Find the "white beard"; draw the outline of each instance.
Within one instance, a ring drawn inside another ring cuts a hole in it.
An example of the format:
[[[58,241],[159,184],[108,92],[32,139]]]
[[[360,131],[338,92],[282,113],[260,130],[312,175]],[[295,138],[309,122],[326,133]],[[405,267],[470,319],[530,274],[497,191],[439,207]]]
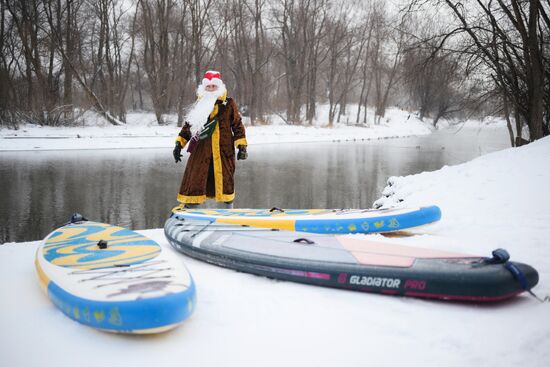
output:
[[[197,89],[198,100],[193,104],[188,113],[186,119],[191,125],[191,133],[194,135],[201,130],[203,126],[207,121],[210,114],[214,108],[216,101],[219,97],[223,96],[226,91],[225,86],[219,87],[217,91],[211,92],[205,91],[202,85]]]

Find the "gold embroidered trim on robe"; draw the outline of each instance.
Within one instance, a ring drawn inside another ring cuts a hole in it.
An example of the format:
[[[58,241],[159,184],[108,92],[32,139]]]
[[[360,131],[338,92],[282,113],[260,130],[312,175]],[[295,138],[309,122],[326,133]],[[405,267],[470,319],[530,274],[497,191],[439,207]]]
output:
[[[229,194],[223,194],[223,177],[222,164],[220,150],[220,138],[219,125],[216,126],[212,135],[212,142],[213,164],[214,173],[215,189],[215,197],[216,201],[226,202],[233,201],[235,197],[235,193]]]

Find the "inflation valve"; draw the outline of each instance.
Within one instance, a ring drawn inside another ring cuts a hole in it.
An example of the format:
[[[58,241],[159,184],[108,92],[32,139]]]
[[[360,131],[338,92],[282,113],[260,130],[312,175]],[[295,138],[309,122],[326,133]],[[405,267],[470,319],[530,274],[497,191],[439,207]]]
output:
[[[70,223],[75,223],[83,221],[89,221],[84,216],[79,213],[75,213],[71,216]]]

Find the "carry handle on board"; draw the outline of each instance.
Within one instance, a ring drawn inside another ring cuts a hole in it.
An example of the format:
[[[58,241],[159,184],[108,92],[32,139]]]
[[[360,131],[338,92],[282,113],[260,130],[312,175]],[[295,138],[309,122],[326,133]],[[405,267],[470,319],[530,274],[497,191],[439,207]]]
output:
[[[487,258],[484,263],[491,264],[503,264],[507,263],[510,258],[509,252],[504,249],[500,248],[493,250],[492,253],[493,258]]]
[[[315,244],[315,242],[306,238],[299,238],[292,241],[295,243],[305,244],[310,245]]]

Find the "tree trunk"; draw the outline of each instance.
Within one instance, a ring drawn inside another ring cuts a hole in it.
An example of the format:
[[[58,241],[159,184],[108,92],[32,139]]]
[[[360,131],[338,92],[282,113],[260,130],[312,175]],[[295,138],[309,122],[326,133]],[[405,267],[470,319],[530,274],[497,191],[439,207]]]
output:
[[[537,31],[539,16],[539,6],[540,0],[530,0],[530,4],[528,26],[528,47],[530,59],[528,60],[530,68],[530,77],[529,104],[529,116],[530,120],[528,121],[530,134],[530,141],[538,140],[544,136],[543,131],[543,105],[544,89],[543,80],[544,80],[542,56],[539,47],[539,40]]]
[[[523,140],[523,136],[522,138],[523,132],[523,127],[521,115],[518,108],[516,106],[515,110],[515,114],[516,132],[516,139]]]
[[[139,110],[142,111],[144,110],[143,96],[142,93],[143,87],[142,89],[141,75],[140,64],[136,59],[137,73],[137,84],[139,100]]]
[[[504,92],[503,93],[503,108],[505,117],[507,124],[507,128],[509,133],[511,145],[513,148],[515,145],[515,139],[513,130],[510,118],[510,113],[508,105],[508,101],[506,96]]]
[[[71,67],[64,62],[64,72],[65,76],[64,81],[64,89],[63,102],[65,107],[64,110],[64,116],[66,120],[73,120],[73,90],[72,86],[73,82],[73,72]],[[66,6],[67,17],[66,22],[65,38],[67,57],[70,62],[74,64],[74,56],[75,52],[73,39],[74,35],[73,18],[74,10],[72,6],[72,0],[68,0]]]

